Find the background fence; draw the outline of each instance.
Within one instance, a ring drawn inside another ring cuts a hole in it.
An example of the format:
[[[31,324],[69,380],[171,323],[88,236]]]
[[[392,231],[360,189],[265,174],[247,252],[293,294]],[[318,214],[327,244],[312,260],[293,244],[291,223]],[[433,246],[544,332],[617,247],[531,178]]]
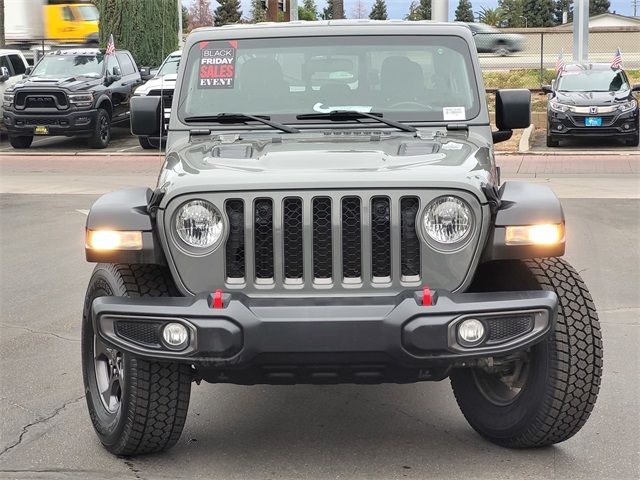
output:
[[[561,52],[566,63],[572,62],[573,42],[573,34],[570,28],[554,28],[501,29],[499,33],[479,33],[475,36],[479,49],[484,50],[491,46],[494,52],[480,53],[480,64],[484,71],[487,88],[520,87],[535,89],[555,78],[555,64]],[[631,77],[640,83],[640,27],[624,27],[608,28],[598,27],[590,29],[588,46],[589,62],[611,62],[617,47],[621,50],[625,69],[629,71]],[[512,50],[521,49],[518,51],[511,51],[507,56],[499,56],[506,49]]]

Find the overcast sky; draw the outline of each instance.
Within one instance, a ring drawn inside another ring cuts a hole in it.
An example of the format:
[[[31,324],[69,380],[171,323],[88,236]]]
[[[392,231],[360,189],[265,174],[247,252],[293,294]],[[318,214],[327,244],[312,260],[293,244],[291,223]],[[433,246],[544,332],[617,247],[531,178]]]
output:
[[[410,0],[386,0],[388,14],[389,18],[396,19],[404,18],[411,2]],[[611,5],[610,10],[623,15],[631,15],[632,11],[631,0],[610,0]],[[471,0],[474,12],[478,12],[482,7],[493,8],[497,6],[498,0]],[[352,13],[357,0],[344,0],[345,10],[347,17],[353,17]],[[250,12],[250,0],[241,0],[243,11],[243,16],[248,17]],[[459,0],[449,0],[450,14],[450,20],[454,20],[454,12]],[[315,0],[320,12],[326,4],[326,0]],[[362,0],[369,12],[375,0]],[[182,0],[184,4],[188,6],[193,0]],[[210,1],[215,8],[217,4],[214,0]],[[301,5],[303,0],[298,0]]]

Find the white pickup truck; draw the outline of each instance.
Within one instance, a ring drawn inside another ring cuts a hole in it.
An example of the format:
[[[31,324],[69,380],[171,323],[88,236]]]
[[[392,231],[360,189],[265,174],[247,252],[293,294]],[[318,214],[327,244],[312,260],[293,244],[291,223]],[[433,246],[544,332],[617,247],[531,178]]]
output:
[[[26,73],[29,66],[23,54],[18,50],[0,49],[0,95],[4,96],[4,91],[11,85],[17,82]],[[3,103],[0,107],[0,130],[4,130],[3,108],[4,98],[3,99]]]

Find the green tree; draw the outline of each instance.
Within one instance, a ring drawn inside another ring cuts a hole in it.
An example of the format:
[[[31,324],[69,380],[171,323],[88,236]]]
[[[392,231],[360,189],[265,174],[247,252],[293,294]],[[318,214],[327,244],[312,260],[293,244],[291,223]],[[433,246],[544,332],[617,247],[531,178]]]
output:
[[[590,0],[589,5],[589,15],[592,16],[602,14],[608,12],[610,7],[610,3],[609,0]]]
[[[217,0],[219,4],[214,13],[214,26],[220,26],[230,24],[239,23],[242,16],[242,12],[240,2],[239,0]]]
[[[266,21],[266,10],[263,5],[262,0],[252,0],[250,5],[250,9],[251,21],[255,23],[262,22]]]
[[[155,66],[159,65],[168,54],[178,48],[178,13],[175,2],[163,0],[95,0],[94,2],[100,13],[100,43],[104,48],[110,35],[113,34],[116,47],[130,50],[138,65]],[[147,25],[149,28],[140,28]]]
[[[189,24],[189,10],[184,6],[182,6],[182,29],[185,34],[188,30]]]
[[[329,20],[333,18],[333,0],[327,0],[327,3],[325,8],[323,9],[321,17],[325,20]]]
[[[472,9],[472,3],[468,0],[460,0],[458,5],[455,11],[455,20],[463,22],[474,22],[474,15]]]
[[[418,21],[419,20],[431,20],[431,0],[417,0],[412,2],[410,5],[408,14],[405,17],[406,20]]]
[[[528,27],[548,27],[554,25],[554,4],[553,0],[525,0],[523,5],[524,15],[526,18]]]
[[[317,7],[314,0],[304,0],[303,5],[298,7],[298,18],[301,20],[314,21],[318,19]]]
[[[387,9],[386,4],[384,0],[375,0],[371,11],[368,17],[373,20],[387,20],[388,16],[387,15]]]
[[[491,8],[481,7],[481,11],[477,13],[480,22],[484,23],[491,26],[500,26],[502,22],[503,18],[503,14],[501,8]]]
[[[568,18],[567,21],[572,23],[573,19],[573,0],[557,0],[555,3],[555,8],[554,15],[555,23],[559,25],[562,24],[563,17],[563,13],[565,10],[568,14]]]
[[[512,28],[518,28],[528,26],[524,19],[523,0],[499,0],[498,6],[502,12],[502,21],[501,26]]]

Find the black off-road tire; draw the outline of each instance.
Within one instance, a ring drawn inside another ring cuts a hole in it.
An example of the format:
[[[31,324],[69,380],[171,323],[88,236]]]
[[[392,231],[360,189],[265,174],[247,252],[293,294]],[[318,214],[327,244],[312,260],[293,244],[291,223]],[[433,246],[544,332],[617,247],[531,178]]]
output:
[[[507,405],[498,405],[480,390],[474,368],[459,368],[452,370],[451,381],[454,394],[462,412],[470,424],[478,433],[492,442],[505,447],[516,448],[540,447],[564,441],[576,434],[586,422],[595,404],[601,380],[603,351],[598,317],[590,295],[581,277],[566,261],[556,258],[490,263],[476,280],[475,291],[539,289],[556,292],[559,301],[556,327],[545,340],[533,346],[529,352],[529,371],[527,379],[519,394]]]
[[[111,119],[109,113],[103,108],[98,108],[94,126],[92,134],[88,141],[89,147],[96,149],[103,149],[107,147],[110,141],[111,129]]]
[[[14,149],[26,149],[30,147],[33,141],[33,136],[19,136],[9,135],[9,141],[11,145]]]
[[[94,299],[103,296],[153,297],[177,295],[173,282],[166,269],[155,265],[97,264],[91,278],[84,303],[82,334],[82,355],[83,377],[88,408],[93,425],[100,440],[108,451],[114,454],[128,456],[161,451],[172,447],[180,437],[186,419],[191,390],[191,374],[189,365],[148,361],[126,353],[122,354],[122,390],[119,408],[114,412],[109,411],[101,400],[97,385],[94,358],[94,333],[91,317],[91,306]]]

